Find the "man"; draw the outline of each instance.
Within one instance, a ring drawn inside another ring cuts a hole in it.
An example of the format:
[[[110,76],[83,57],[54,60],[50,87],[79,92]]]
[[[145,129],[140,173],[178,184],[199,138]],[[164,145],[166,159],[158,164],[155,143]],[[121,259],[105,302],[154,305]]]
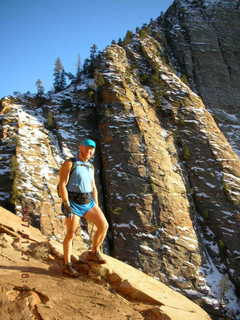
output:
[[[108,225],[107,221],[102,211],[98,205],[98,194],[94,177],[94,168],[89,162],[90,158],[94,155],[96,144],[92,139],[85,139],[80,144],[78,158],[74,161],[70,159],[64,162],[60,170],[60,175],[59,190],[62,200],[62,210],[66,217],[66,224],[67,232],[63,243],[64,261],[63,273],[76,277],[80,274],[73,268],[71,263],[72,241],[75,233],[79,224],[80,217],[84,217],[88,222],[94,224],[96,227],[96,231],[93,237],[91,249],[89,251],[87,255],[87,259],[96,263],[102,264],[106,262],[102,257],[99,252],[100,247],[106,236]]]

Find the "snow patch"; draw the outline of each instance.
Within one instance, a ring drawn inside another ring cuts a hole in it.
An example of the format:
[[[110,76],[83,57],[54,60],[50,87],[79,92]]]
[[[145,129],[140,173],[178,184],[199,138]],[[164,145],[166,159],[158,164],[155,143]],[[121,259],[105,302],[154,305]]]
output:
[[[145,245],[140,245],[140,248],[144,249],[144,251],[154,252],[155,251],[151,248]]]

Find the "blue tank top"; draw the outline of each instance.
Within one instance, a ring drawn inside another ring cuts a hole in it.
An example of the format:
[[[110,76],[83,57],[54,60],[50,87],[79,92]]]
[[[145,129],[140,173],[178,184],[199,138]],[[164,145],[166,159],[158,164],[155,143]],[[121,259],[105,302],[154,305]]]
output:
[[[67,186],[67,190],[71,192],[79,192],[83,193],[88,192],[92,192],[93,188],[94,172],[93,165],[88,162],[83,162],[79,160],[74,162],[73,163],[73,168]]]

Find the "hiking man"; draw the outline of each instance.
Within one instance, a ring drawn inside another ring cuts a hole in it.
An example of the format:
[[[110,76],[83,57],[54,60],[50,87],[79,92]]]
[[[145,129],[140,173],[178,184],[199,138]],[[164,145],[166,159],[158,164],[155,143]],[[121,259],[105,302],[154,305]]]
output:
[[[84,217],[88,222],[94,224],[96,227],[96,231],[93,237],[91,249],[88,252],[86,260],[101,264],[106,262],[100,254],[99,251],[101,245],[105,239],[108,227],[108,223],[102,211],[98,205],[98,194],[94,177],[94,167],[89,161],[94,154],[96,146],[96,142],[90,139],[85,139],[80,144],[78,157],[75,159],[66,160],[63,164],[60,170],[59,192],[62,199],[62,210],[66,218],[66,226],[67,232],[63,243],[64,261],[63,273],[76,277],[80,274],[72,267],[71,259],[72,243],[73,238],[79,224],[80,217]]]

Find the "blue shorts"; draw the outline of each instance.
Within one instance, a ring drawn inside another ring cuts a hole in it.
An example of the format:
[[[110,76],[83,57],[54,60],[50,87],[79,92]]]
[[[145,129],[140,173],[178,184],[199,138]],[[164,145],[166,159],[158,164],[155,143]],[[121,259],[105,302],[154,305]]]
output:
[[[95,204],[94,200],[91,200],[89,203],[85,204],[79,204],[71,200],[70,201],[70,206],[74,214],[76,214],[78,216],[83,217],[89,210],[95,206]]]

